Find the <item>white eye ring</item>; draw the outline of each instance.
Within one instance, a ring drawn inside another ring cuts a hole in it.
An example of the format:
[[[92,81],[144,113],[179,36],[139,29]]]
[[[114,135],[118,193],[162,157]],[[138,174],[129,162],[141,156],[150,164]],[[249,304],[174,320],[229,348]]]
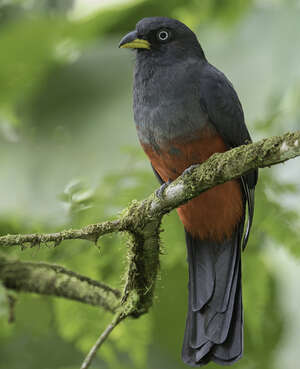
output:
[[[164,29],[157,32],[157,39],[162,42],[166,42],[169,39],[170,35],[169,31]]]

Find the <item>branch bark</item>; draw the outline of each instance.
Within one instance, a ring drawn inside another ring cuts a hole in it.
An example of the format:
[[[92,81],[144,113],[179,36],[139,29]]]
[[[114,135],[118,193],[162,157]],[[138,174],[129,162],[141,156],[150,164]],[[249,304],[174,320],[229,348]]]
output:
[[[14,260],[10,260],[4,256],[0,255],[0,279],[5,287],[19,291],[28,292],[67,298],[96,306],[100,306],[111,312],[115,312],[119,304],[121,295],[120,291],[113,289],[108,286],[69,270],[61,266],[51,264],[43,263],[23,262]]]
[[[74,229],[64,230],[60,232],[51,233],[45,234],[36,234],[14,235],[8,235],[0,237],[0,246],[14,246],[18,245],[24,247],[22,248],[39,246],[42,244],[54,243],[55,246],[58,246],[62,241],[66,240],[83,239],[91,241],[96,242],[100,236],[110,233],[121,231],[122,229],[120,221],[116,220],[117,221],[109,221],[95,224],[91,224],[80,229]]]

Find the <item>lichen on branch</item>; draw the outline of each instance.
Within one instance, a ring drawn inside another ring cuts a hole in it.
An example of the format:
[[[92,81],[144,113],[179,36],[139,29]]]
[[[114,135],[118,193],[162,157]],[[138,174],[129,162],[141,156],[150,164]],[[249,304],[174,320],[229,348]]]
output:
[[[7,235],[0,237],[0,246],[12,246],[16,245],[32,247],[45,243],[52,242],[57,245],[66,240],[83,239],[95,242],[105,234],[123,231],[127,231],[135,233],[135,229],[138,229],[147,223],[151,223],[154,217],[159,217],[181,205],[212,187],[238,177],[252,169],[268,167],[288,160],[296,157],[300,155],[300,131],[292,133],[287,133],[281,136],[276,136],[253,143],[237,147],[224,153],[217,153],[211,156],[208,160],[194,168],[188,175],[182,175],[164,189],[163,194],[163,198],[158,198],[154,193],[144,200],[139,202],[135,201],[128,208],[123,211],[121,216],[113,221],[91,224],[80,229],[70,229],[59,232],[47,234]]]
[[[12,260],[0,254],[0,279],[6,288],[13,289],[17,291],[36,293],[44,295],[49,295],[71,299],[95,306],[100,306],[111,312],[115,312],[120,302],[121,292],[108,286],[69,270],[61,266],[45,263],[22,262],[17,260]]]
[[[77,230],[71,229],[48,234],[6,235],[0,237],[0,246],[6,247],[18,245],[24,247],[34,247],[43,243],[51,242],[58,246],[64,240],[84,239],[95,243],[103,235],[116,232],[125,232],[129,234],[127,245],[128,249],[128,259],[124,287],[122,293],[110,287],[67,270],[63,267],[42,263],[35,263],[12,261],[0,255],[0,279],[7,288],[23,291],[59,296],[103,307],[108,310],[115,313],[113,321],[101,335],[84,362],[82,368],[88,368],[97,350],[117,324],[128,316],[137,317],[147,312],[152,303],[154,290],[159,262],[160,240],[160,226],[162,217],[167,213],[209,189],[225,182],[239,177],[251,170],[274,165],[296,157],[300,155],[300,131],[293,133],[287,133],[281,136],[264,139],[258,142],[238,147],[223,153],[216,153],[203,163],[192,168],[163,189],[160,197],[154,193],[144,200],[140,201],[133,201],[116,220],[92,224]]]

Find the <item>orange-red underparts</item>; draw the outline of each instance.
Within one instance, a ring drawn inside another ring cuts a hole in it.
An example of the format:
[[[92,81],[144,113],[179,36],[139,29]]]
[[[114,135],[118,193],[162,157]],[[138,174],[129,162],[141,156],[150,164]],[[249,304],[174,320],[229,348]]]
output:
[[[195,237],[202,239],[206,239],[220,241],[230,237],[242,217],[243,211],[243,203],[240,185],[237,180],[232,180],[207,191],[177,209],[178,214],[186,230]],[[155,150],[148,144],[141,143],[153,166],[164,181],[173,180],[177,178],[184,170],[193,164],[197,164],[207,160],[214,152],[223,152],[227,150],[226,146],[220,135],[214,131],[207,129],[195,135],[193,139],[170,142],[163,149]]]

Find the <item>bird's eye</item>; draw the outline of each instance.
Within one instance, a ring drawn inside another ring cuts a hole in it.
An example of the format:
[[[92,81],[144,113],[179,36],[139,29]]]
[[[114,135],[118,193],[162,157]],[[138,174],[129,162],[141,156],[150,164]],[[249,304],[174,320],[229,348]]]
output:
[[[158,41],[163,42],[165,42],[169,40],[170,36],[170,31],[165,29],[162,29],[158,31],[156,36],[157,36]]]

